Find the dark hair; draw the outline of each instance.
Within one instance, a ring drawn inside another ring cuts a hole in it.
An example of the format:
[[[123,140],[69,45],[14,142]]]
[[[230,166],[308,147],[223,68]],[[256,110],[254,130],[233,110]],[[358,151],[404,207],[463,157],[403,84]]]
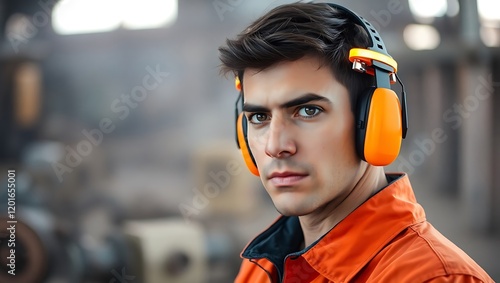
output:
[[[347,88],[350,94],[352,109],[354,109],[358,95],[362,90],[372,86],[374,81],[372,76],[351,70],[351,64],[348,59],[349,50],[354,47],[365,48],[369,45],[368,35],[362,27],[356,24],[343,12],[332,7],[325,3],[293,3],[276,7],[254,22],[233,40],[226,40],[227,46],[220,47],[221,73],[226,74],[230,72],[241,75],[246,68],[252,68],[263,70],[279,62],[297,60],[307,55],[318,56],[323,66],[330,66],[334,77]]]

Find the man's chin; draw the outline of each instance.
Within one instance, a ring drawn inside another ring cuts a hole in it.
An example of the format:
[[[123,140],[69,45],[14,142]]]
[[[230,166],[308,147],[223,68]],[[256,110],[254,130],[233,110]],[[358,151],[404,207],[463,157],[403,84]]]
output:
[[[270,196],[276,209],[281,215],[288,216],[301,216],[309,214],[313,212],[316,208],[314,198],[312,198],[303,193],[283,193]]]
[[[273,202],[274,206],[279,213],[284,216],[301,216],[309,214],[313,212],[315,208],[313,202],[307,201],[308,198],[303,195],[287,194],[283,194],[279,195],[276,195],[272,197]]]
[[[275,205],[276,210],[282,215],[285,216],[301,216],[309,214],[313,211],[312,209],[308,209],[295,206],[296,207],[292,207],[289,205]]]

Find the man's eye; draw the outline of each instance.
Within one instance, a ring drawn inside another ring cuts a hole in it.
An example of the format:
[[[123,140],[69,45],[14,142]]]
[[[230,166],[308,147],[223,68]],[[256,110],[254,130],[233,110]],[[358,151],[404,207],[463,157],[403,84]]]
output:
[[[250,123],[255,124],[261,124],[267,120],[268,120],[268,115],[261,113],[257,113],[250,115],[249,119]]]
[[[300,116],[303,118],[311,118],[317,115],[322,111],[319,107],[313,106],[304,106],[299,109],[298,114]]]

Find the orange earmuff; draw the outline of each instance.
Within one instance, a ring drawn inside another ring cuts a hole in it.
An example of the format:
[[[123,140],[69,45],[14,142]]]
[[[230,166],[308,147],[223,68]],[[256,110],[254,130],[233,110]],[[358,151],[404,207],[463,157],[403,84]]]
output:
[[[395,75],[397,68],[397,62],[391,57],[385,54],[367,49],[355,48],[350,50],[349,59],[353,64],[354,70],[375,76],[377,81],[377,87],[373,87],[364,92],[361,96],[357,108],[356,150],[361,158],[370,164],[376,166],[386,166],[393,162],[399,154],[401,144],[406,132],[405,126],[406,116],[403,118],[406,113],[406,108],[402,109],[398,97],[394,91],[390,89],[390,83],[393,83],[392,75]]]
[[[402,140],[402,113],[399,100],[395,92],[390,89],[384,88],[371,88],[372,93],[368,93],[360,100],[356,134],[356,145],[359,156],[370,164],[377,166],[385,166],[393,162],[399,154]]]
[[[255,175],[255,176],[259,176],[259,172],[252,154],[249,148],[247,137],[247,122],[246,117],[242,112],[238,116],[236,124],[237,139],[238,145],[241,151],[244,161],[251,173]]]
[[[372,165],[379,166],[386,166],[393,162],[399,154],[402,141],[406,136],[408,125],[406,106],[406,94],[402,83],[396,74],[398,66],[396,61],[388,54],[381,37],[377,31],[369,22],[350,10],[337,4],[327,3],[331,7],[342,11],[353,21],[360,25],[367,32],[371,45],[366,48],[352,48],[349,53],[349,61],[353,63],[352,68],[356,71],[374,76],[376,84],[372,87],[360,94],[356,108],[356,149],[360,158]],[[400,103],[397,95],[391,88],[391,84],[397,81],[402,85],[402,102]]]

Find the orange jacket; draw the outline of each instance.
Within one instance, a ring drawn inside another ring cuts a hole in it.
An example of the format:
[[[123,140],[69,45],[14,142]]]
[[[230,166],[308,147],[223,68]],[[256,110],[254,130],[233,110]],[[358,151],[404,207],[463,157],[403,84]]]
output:
[[[243,262],[235,282],[248,282],[252,283],[269,282],[383,282],[494,282],[481,267],[480,267],[465,253],[442,235],[426,220],[423,208],[417,203],[407,176],[387,175],[391,183],[359,207],[320,239],[302,251],[297,252],[297,248],[303,240],[302,231],[297,217],[280,217],[266,230],[249,243],[242,253]]]

